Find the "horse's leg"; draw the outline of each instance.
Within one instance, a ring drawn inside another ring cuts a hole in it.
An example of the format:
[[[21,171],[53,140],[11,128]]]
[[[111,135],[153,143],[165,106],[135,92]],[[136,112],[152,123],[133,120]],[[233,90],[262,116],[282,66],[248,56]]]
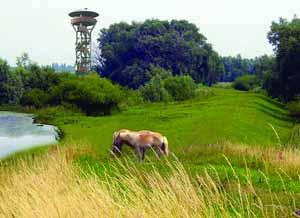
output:
[[[122,150],[123,144],[120,144],[117,148],[116,146],[118,154],[120,157],[122,154]]]
[[[143,159],[143,153],[142,148],[141,148],[138,146],[135,147],[135,148],[139,161],[142,161]]]
[[[156,157],[160,159],[161,155],[162,155],[162,151],[159,146],[153,145],[152,144],[152,148],[156,155]]]
[[[141,148],[142,156],[142,160],[144,160],[145,156],[145,154],[146,148]]]
[[[156,153],[158,158],[161,158],[162,152],[160,148],[158,148],[160,147],[156,148]]]

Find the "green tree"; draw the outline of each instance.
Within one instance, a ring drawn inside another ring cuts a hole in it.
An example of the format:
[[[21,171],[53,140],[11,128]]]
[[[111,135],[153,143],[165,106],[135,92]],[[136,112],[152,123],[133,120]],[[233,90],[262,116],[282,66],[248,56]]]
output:
[[[272,73],[274,71],[275,67],[275,59],[273,56],[263,55],[264,56],[257,57],[255,58],[254,67],[255,75],[262,79],[268,74]]]
[[[210,86],[215,83],[219,81],[220,81],[221,76],[223,75],[225,71],[224,66],[217,52],[212,51],[212,52],[209,58],[208,65],[209,71],[208,75],[206,79],[206,84],[208,84]]]
[[[29,57],[28,53],[25,52],[20,55],[22,56],[17,57],[16,61],[16,65],[19,67],[21,67],[25,68],[29,67],[32,63]]]
[[[23,86],[22,81],[20,75],[11,70],[9,66],[5,60],[0,59],[0,104],[18,104],[22,95],[23,95]]]
[[[234,57],[230,56],[221,58],[221,62],[223,63],[224,71],[224,73],[220,75],[220,81],[228,82],[232,82],[233,81],[238,77],[245,75],[253,74],[257,74],[256,70],[255,69],[256,60],[252,59],[242,58],[241,54]]]
[[[195,25],[183,20],[162,21],[158,20],[146,20],[145,22],[128,24],[124,22],[112,25],[107,29],[102,29],[98,40],[99,44],[99,48],[102,52],[96,67],[97,71],[103,76],[109,78],[114,82],[133,88],[137,88],[150,80],[152,75],[148,74],[152,65],[159,67],[171,72],[174,75],[190,75],[197,82],[215,82],[215,76],[210,77],[209,73],[218,74],[220,69],[215,62],[218,62],[218,57],[206,40],[205,36],[201,34]]]
[[[268,37],[269,41],[274,48],[276,59],[275,71],[270,75],[266,81],[266,85],[268,93],[272,96],[281,98],[282,100],[287,101],[293,100],[296,96],[300,94],[300,28],[300,20],[296,17],[290,21],[280,18],[279,22],[273,22]]]

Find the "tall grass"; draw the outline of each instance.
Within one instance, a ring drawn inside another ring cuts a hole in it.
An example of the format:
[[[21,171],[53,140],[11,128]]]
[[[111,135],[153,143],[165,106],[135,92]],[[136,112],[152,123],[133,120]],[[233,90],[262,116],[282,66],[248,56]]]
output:
[[[300,125],[298,124],[299,125],[294,125],[296,126],[292,129],[288,144],[289,147],[294,148],[298,148],[299,150],[300,146]]]
[[[272,166],[273,169],[277,169],[286,173],[290,175],[293,174],[300,174],[300,150],[292,148],[280,148],[280,149],[272,147],[266,148],[261,148],[257,146],[250,146],[238,144],[233,144],[229,142],[225,142],[225,143],[219,146],[222,151],[225,155],[232,156],[238,156],[246,158],[244,159],[250,158],[254,158],[259,159],[266,165]]]
[[[102,176],[96,176],[93,172],[87,176],[74,165],[69,151],[62,151],[58,150],[37,158],[33,161],[22,160],[15,162],[14,166],[1,165],[0,182],[0,217],[120,217],[226,217],[290,217],[297,207],[293,205],[284,207],[277,194],[269,193],[270,202],[266,203],[261,197],[259,191],[253,187],[250,174],[244,175],[247,180],[247,185],[242,185],[233,167],[234,182],[228,183],[219,179],[217,170],[212,173],[206,172],[192,179],[179,161],[165,161],[164,167],[168,168],[168,174],[163,176],[155,166],[150,172],[140,170],[134,162],[128,161],[118,161],[112,164],[112,170]],[[295,198],[286,191],[289,200],[293,202]],[[269,178],[265,177],[266,184]]]

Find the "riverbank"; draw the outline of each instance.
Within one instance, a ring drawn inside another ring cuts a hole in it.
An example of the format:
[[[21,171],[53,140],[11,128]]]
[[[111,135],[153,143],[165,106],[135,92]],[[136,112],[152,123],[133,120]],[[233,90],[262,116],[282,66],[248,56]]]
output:
[[[0,131],[0,158],[2,159],[12,155],[18,152],[25,151],[32,148],[39,147],[46,145],[55,144],[59,141],[59,130],[55,127],[50,125],[40,124],[34,123],[34,115],[30,114],[10,112],[0,111],[0,124],[1,122]]]

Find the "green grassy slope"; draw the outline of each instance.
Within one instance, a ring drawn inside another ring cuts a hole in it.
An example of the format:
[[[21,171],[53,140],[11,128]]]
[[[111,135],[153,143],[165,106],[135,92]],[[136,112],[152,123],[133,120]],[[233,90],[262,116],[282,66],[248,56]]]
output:
[[[112,135],[114,131],[122,128],[126,128],[134,130],[148,129],[161,132],[168,137],[171,150],[176,153],[185,148],[191,146],[198,146],[218,143],[219,142],[229,141],[233,143],[243,143],[251,145],[270,146],[275,146],[279,144],[275,133],[270,124],[274,127],[283,142],[287,141],[292,127],[292,123],[286,110],[278,103],[264,96],[252,93],[238,92],[233,90],[215,89],[211,89],[212,95],[208,97],[196,100],[180,103],[162,104],[149,104],[132,107],[125,111],[112,116],[102,117],[68,116],[67,114],[55,116],[53,123],[59,126],[64,132],[66,136],[63,141],[64,143],[75,142],[90,143],[100,155],[106,155],[111,145]]]
[[[88,117],[80,115],[57,114],[52,122],[61,128],[65,134],[62,144],[69,145],[82,145],[87,144],[93,148],[92,154],[84,152],[77,156],[77,161],[84,170],[91,167],[100,174],[111,165],[110,151],[113,132],[121,128],[126,128],[135,130],[148,129],[161,132],[168,137],[171,151],[176,155],[188,170],[194,175],[201,174],[211,166],[217,170],[221,179],[233,178],[232,170],[225,159],[224,154],[228,157],[241,181],[246,172],[244,160],[247,161],[249,172],[256,187],[267,189],[262,172],[266,174],[270,180],[270,190],[280,192],[284,190],[281,181],[277,174],[276,167],[270,166],[266,167],[264,162],[260,159],[243,156],[239,154],[224,151],[222,145],[227,142],[234,144],[246,144],[257,148],[280,147],[276,134],[270,125],[274,127],[283,144],[288,140],[293,125],[283,105],[264,96],[259,94],[214,88],[206,89],[210,94],[206,97],[187,102],[164,104],[148,104],[131,107],[127,110],[108,117]],[[285,179],[286,186],[291,187],[290,192],[296,192],[300,191],[298,187],[297,171],[289,175],[295,179]],[[156,161],[151,161],[140,167],[151,167],[152,162],[159,166],[164,164]],[[136,161],[136,158],[129,148],[125,152],[125,156],[132,155],[131,160]],[[150,150],[147,155],[153,158]]]

